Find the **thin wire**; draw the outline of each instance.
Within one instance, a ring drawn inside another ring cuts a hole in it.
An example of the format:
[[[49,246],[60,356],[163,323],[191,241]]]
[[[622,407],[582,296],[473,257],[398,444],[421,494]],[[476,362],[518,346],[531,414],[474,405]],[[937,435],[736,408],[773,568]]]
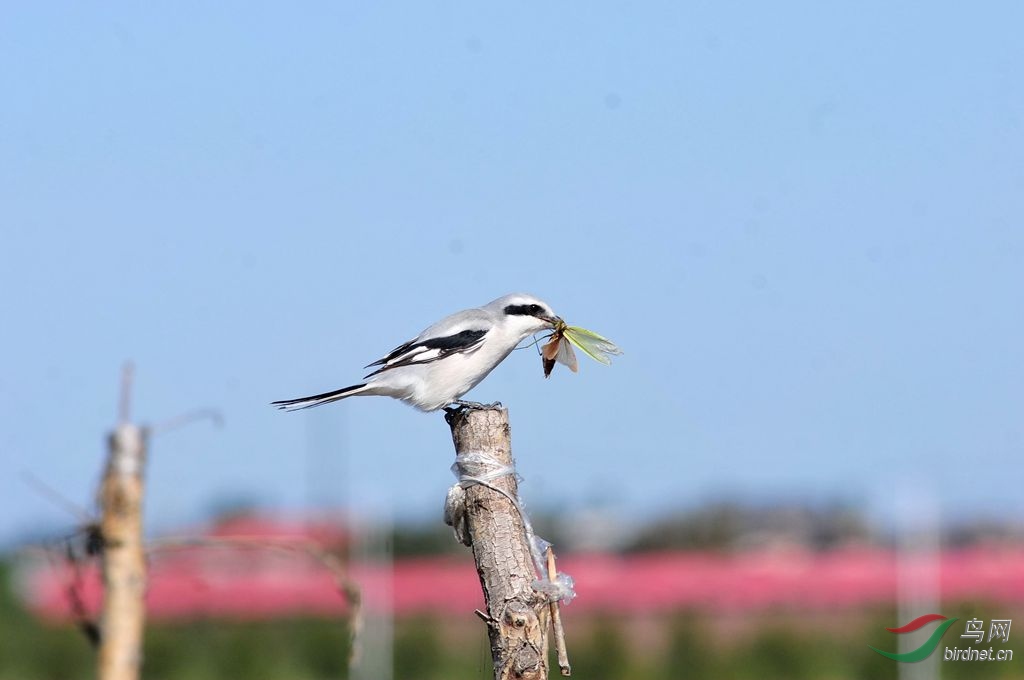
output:
[[[517,498],[503,489],[492,484],[494,480],[509,475],[518,478],[513,464],[507,465],[489,454],[481,451],[457,453],[456,462],[452,466],[452,471],[459,480],[457,485],[465,489],[473,485],[481,485],[505,497],[517,511],[522,521],[530,553],[538,577],[534,583],[534,587],[543,592],[553,601],[563,600],[567,602],[574,598],[573,581],[568,575],[559,574],[556,581],[551,581],[548,574],[545,558],[542,554],[550,544],[535,534],[530,519]],[[472,465],[490,468],[481,470],[472,476],[467,469]]]
[[[533,340],[527,344],[518,346],[513,349],[513,351],[524,349],[537,346],[543,341],[548,339],[552,337],[553,333],[538,339],[536,335],[532,336]],[[539,347],[538,348],[538,355],[542,354],[541,353]]]
[[[150,427],[150,432],[155,435],[158,434],[163,434],[200,421],[208,421],[216,427],[219,428],[223,427],[223,417],[221,413],[218,409],[210,408],[203,408],[190,411],[169,419]]]
[[[28,470],[22,470],[20,474],[21,480],[37,494],[59,508],[85,522],[92,522],[95,518],[81,506],[72,501]]]

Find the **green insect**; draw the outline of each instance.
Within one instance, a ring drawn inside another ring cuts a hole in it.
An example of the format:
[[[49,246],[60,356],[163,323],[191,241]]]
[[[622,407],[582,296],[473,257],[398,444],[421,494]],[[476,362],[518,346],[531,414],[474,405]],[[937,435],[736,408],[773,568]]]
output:
[[[578,364],[573,347],[574,345],[591,358],[605,365],[610,365],[612,355],[622,355],[622,350],[610,340],[583,327],[570,326],[560,319],[548,341],[541,349],[542,361],[545,378],[549,377],[556,363],[560,363],[566,366],[573,372],[578,372]]]

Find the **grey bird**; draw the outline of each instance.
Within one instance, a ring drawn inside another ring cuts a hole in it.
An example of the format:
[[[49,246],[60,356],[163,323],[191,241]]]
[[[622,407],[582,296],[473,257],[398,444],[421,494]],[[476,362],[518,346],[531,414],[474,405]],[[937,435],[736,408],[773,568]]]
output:
[[[514,293],[499,298],[481,307],[457,312],[435,323],[415,337],[365,368],[380,367],[364,377],[364,382],[322,394],[273,402],[274,406],[284,410],[295,410],[313,407],[354,396],[386,396],[398,399],[424,411],[432,411],[454,404],[469,404],[459,399],[478,384],[526,338],[544,330],[553,329],[560,320],[545,301],[524,293]]]

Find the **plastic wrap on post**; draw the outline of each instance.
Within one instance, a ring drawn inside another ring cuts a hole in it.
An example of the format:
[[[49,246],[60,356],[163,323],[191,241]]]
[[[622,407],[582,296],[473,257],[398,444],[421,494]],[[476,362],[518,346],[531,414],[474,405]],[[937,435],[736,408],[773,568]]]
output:
[[[531,555],[538,578],[533,583],[535,590],[545,595],[549,601],[568,604],[575,597],[574,582],[571,576],[560,572],[553,581],[548,579],[544,556],[551,544],[534,533],[532,524],[520,500],[490,482],[507,475],[513,475],[519,483],[522,479],[516,472],[514,465],[506,465],[484,452],[470,451],[458,454],[451,469],[458,482],[450,488],[446,499],[444,515],[446,524],[452,526],[457,540],[465,545],[471,545],[465,525],[465,489],[477,484],[487,487],[508,499],[521,517],[527,537]]]

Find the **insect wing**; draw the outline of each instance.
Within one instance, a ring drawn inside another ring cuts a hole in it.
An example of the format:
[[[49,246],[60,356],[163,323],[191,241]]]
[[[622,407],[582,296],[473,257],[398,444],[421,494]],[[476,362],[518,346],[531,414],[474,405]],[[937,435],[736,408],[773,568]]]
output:
[[[570,342],[566,342],[562,341],[559,345],[556,357],[556,361],[568,367],[574,373],[578,372],[578,364],[575,353]]]
[[[549,377],[556,363],[560,363],[568,367],[573,372],[578,372],[578,363],[572,345],[564,338],[564,329],[559,329],[551,336],[551,340],[541,348],[542,361],[545,377]]]
[[[560,346],[568,343],[564,341],[561,333],[557,331],[553,333],[549,342],[542,346],[541,350],[542,364],[545,378],[549,377],[555,365]]]
[[[598,334],[583,328],[574,326],[570,326],[565,329],[564,336],[586,354],[595,360],[606,365],[611,364],[609,356],[622,354],[621,349],[608,339]]]
[[[542,346],[541,353],[544,359],[554,361],[559,353],[560,344],[566,344],[562,342],[563,338],[562,334],[556,332],[551,337],[549,342]]]

